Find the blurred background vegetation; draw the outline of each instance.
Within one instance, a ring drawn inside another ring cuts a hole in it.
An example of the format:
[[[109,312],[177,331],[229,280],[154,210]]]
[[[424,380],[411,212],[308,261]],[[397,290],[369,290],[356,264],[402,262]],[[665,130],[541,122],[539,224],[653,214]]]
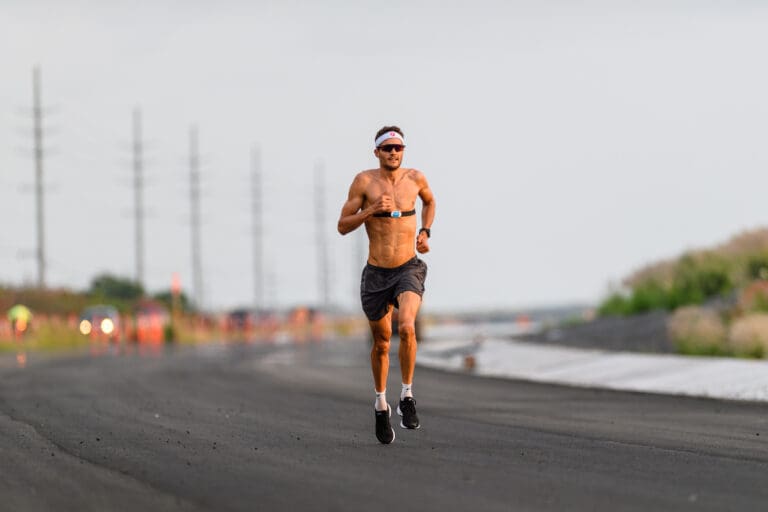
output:
[[[175,295],[169,290],[149,295],[135,281],[108,274],[94,277],[87,290],[20,288],[0,287],[0,352],[16,352],[19,366],[25,365],[27,351],[42,351],[52,352],[86,348],[95,353],[104,353],[110,350],[156,349],[164,343],[198,343],[218,341],[272,342],[287,337],[297,342],[317,341],[329,333],[337,337],[360,336],[368,324],[358,315],[329,314],[302,304],[286,310],[257,310],[245,307],[225,312],[214,313],[197,310],[183,291]],[[27,312],[23,321],[19,321],[18,305],[23,305]]]
[[[146,295],[144,289],[133,280],[108,274],[102,274],[93,278],[88,289],[80,291],[65,289],[40,289],[32,287],[13,288],[0,286],[0,312],[6,311],[15,304],[24,304],[37,314],[52,315],[59,315],[78,314],[87,306],[99,304],[109,304],[114,306],[123,314],[131,313],[138,305],[142,301],[150,299],[160,302],[170,310],[172,305],[172,295],[170,290],[164,291],[150,295]],[[193,312],[192,306],[187,296],[181,292],[179,300],[179,306],[183,312]]]
[[[89,306],[108,305],[115,308],[120,317],[119,322],[121,333],[132,332],[135,337],[137,321],[136,313],[148,304],[155,304],[168,311],[173,311],[171,290],[150,295],[137,283],[129,279],[107,274],[102,274],[93,278],[88,289],[80,291],[65,289],[41,289],[34,287],[13,288],[0,286],[0,351],[18,351],[22,346],[13,330],[10,311],[12,307],[20,304],[31,310],[32,319],[22,338],[24,349],[56,351],[89,346],[94,340],[94,336],[84,336],[79,329],[81,315]],[[193,316],[195,312],[186,296],[181,292],[175,309],[182,319]],[[165,323],[163,337],[167,340],[180,339],[179,326]]]
[[[721,245],[711,248],[687,252],[676,258],[653,263],[633,273],[624,280],[622,288],[611,293],[597,308],[598,316],[628,316],[659,310],[669,311],[668,334],[679,352],[688,354],[711,355],[729,355],[745,357],[764,357],[768,352],[768,227],[740,233]]]

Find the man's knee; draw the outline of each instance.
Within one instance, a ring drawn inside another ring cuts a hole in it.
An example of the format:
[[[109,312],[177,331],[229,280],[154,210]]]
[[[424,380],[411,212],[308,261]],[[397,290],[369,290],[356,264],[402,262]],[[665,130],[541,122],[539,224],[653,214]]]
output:
[[[412,319],[401,319],[398,324],[398,330],[399,336],[401,340],[411,340],[415,339],[416,335],[415,321]]]
[[[373,348],[372,349],[375,354],[380,355],[385,355],[389,353],[390,345],[389,337],[385,339],[381,338],[378,339],[374,338]]]
[[[372,335],[374,342],[387,342],[391,339],[392,333],[392,327],[389,321],[386,322],[375,325],[377,326],[372,326]]]

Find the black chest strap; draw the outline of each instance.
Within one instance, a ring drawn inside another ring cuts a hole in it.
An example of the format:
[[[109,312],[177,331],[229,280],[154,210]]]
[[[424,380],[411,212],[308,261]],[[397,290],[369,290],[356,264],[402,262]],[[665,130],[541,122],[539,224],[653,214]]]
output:
[[[390,212],[381,212],[373,214],[374,217],[388,217],[397,218],[410,216],[415,215],[416,211],[417,210],[413,209],[408,211],[401,211],[397,210]]]

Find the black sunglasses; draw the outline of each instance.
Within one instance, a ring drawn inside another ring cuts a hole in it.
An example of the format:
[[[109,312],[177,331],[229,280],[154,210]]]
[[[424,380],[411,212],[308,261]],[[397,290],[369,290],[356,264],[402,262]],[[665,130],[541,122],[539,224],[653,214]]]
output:
[[[405,147],[405,145],[397,144],[385,144],[387,145],[382,145],[377,148],[380,150],[386,152],[390,152],[394,151],[399,152],[403,151]]]

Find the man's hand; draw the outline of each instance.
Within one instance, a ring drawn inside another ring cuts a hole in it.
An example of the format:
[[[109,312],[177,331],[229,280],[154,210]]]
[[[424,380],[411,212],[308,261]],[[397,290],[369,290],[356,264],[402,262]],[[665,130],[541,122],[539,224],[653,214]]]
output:
[[[392,212],[395,208],[394,202],[391,196],[387,195],[382,195],[374,202],[372,206],[374,210],[374,213],[387,212]]]
[[[426,232],[422,231],[417,235],[416,246],[417,251],[422,254],[429,252],[428,237]]]

